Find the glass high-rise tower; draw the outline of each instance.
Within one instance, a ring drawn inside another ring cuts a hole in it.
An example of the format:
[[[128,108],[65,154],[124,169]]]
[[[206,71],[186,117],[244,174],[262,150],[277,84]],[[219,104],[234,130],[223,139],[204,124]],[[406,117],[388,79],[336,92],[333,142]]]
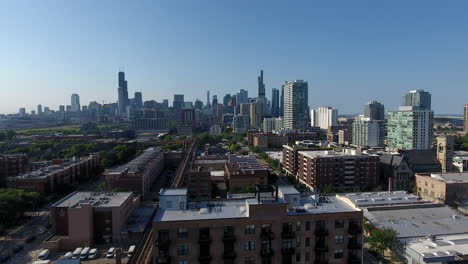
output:
[[[129,104],[128,90],[127,86],[127,82],[125,79],[125,73],[121,71],[121,72],[118,73],[118,104],[119,114],[124,116],[127,112],[127,107]]]
[[[414,90],[404,95],[403,100],[403,106],[413,106],[422,109],[431,110],[431,95],[430,93],[423,90]]]
[[[296,80],[294,81],[288,82],[283,85],[284,93],[284,116],[283,120],[285,129],[289,129],[300,130],[304,131],[308,126],[308,83],[301,80]]]

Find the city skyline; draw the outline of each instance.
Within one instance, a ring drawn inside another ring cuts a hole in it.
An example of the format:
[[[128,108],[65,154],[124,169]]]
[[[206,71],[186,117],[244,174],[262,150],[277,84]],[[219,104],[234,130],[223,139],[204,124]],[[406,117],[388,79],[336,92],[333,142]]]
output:
[[[424,5],[409,6],[402,1],[387,3],[363,5],[344,4],[337,8],[326,3],[298,2],[296,6],[274,1],[263,4],[243,1],[213,5],[189,2],[182,8],[180,2],[149,2],[112,4],[109,0],[96,4],[90,1],[59,3],[44,1],[39,4],[33,1],[15,2],[5,3],[0,13],[2,28],[7,39],[0,42],[0,53],[5,62],[0,68],[3,92],[9,94],[0,98],[0,113],[17,113],[22,106],[29,112],[39,104],[55,109],[69,101],[71,94],[79,94],[81,104],[86,105],[91,101],[117,102],[115,72],[124,65],[129,82],[128,93],[143,92],[143,100],[170,98],[175,94],[184,94],[187,101],[203,100],[207,90],[221,98],[245,88],[252,96],[257,94],[257,75],[263,68],[266,97],[271,99],[271,89],[282,85],[286,81],[302,79],[309,82],[309,107],[315,108],[328,104],[347,114],[361,114],[363,104],[371,100],[382,102],[388,111],[397,109],[401,101],[401,94],[411,90],[425,89],[433,95],[432,107],[437,114],[450,113],[461,114],[468,97],[464,91],[468,85],[468,75],[465,70],[468,53],[464,47],[468,42],[466,31],[468,4],[454,1],[440,9],[437,2],[424,1]],[[293,19],[279,21],[275,18],[288,11],[296,14]],[[302,34],[304,40],[291,42],[282,36]],[[293,67],[279,65],[291,58],[297,58]],[[123,12],[130,19],[119,19]],[[83,21],[81,16],[86,16],[90,21]],[[28,17],[22,20],[17,17]]]

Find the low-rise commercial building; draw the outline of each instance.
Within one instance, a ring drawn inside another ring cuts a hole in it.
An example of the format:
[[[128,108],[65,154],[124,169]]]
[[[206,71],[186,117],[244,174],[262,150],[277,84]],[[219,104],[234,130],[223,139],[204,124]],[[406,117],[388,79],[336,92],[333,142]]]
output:
[[[468,234],[462,234],[458,235],[438,236],[429,236],[424,238],[412,240],[407,243],[405,250],[405,254],[407,263],[412,264],[446,263],[455,264],[460,264],[467,263],[468,257]]]
[[[121,230],[134,209],[139,206],[139,197],[135,197],[131,192],[115,192],[111,193],[91,192],[74,192],[50,206],[51,212],[51,221],[52,227],[51,232],[53,236],[44,242],[44,247],[56,251],[60,251],[69,250],[78,247],[92,246],[96,243],[110,242],[117,243],[121,240]]]
[[[94,154],[87,157],[77,158],[77,157],[67,160],[53,160],[52,162],[48,162],[47,165],[36,170],[13,177],[9,177],[7,180],[7,184],[9,188],[23,189],[27,191],[33,191],[41,193],[51,193],[58,192],[69,187],[71,185],[75,185],[80,181],[84,181],[95,175],[99,167],[99,156]]]
[[[255,155],[243,156],[229,155],[227,163],[225,165],[225,174],[227,187],[230,192],[235,192],[247,186],[254,184],[259,184],[263,185],[268,183],[268,178],[269,172],[268,168],[261,164]]]
[[[380,173],[379,155],[375,155],[363,154],[357,150],[347,149],[342,152],[336,152],[331,150],[319,151],[299,151],[297,155],[298,164],[296,178],[302,183],[315,190],[321,190],[327,186],[332,188],[338,192],[358,190],[366,190],[375,188],[379,185]]]
[[[279,186],[276,190],[272,188],[257,188],[257,193],[236,195],[221,202],[208,200],[193,202],[188,200],[184,189],[163,189],[160,193],[160,206],[153,221],[154,243],[153,263],[283,263],[287,264],[291,263],[362,263],[362,212],[334,196],[321,197],[315,196],[303,196],[291,186]]]
[[[164,158],[164,154],[159,148],[150,148],[145,150],[142,154],[126,164],[115,168],[106,170],[105,173],[107,183],[107,187],[111,190],[116,189],[121,189],[135,192],[141,194],[145,199],[149,193],[151,185],[157,178],[165,167]]]
[[[456,204],[461,203],[468,199],[468,171],[463,173],[443,173],[421,174],[416,174],[416,186],[418,195],[424,199],[427,200],[439,203],[444,203],[451,206],[455,206]]]

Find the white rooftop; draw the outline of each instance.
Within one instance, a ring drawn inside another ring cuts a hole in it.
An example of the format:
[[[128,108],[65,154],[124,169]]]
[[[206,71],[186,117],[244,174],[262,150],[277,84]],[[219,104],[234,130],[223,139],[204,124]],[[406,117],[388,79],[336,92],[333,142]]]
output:
[[[173,188],[175,189],[162,188],[159,193],[159,195],[164,195],[168,196],[171,195],[178,195],[176,196],[183,195],[187,195],[187,189],[185,188]]]
[[[423,238],[409,241],[407,245],[408,252],[413,252],[423,258],[424,262],[442,262],[441,259],[442,258],[446,259],[443,261],[448,261],[453,260],[455,255],[468,255],[468,234],[463,234],[459,235],[454,235]]]
[[[238,218],[245,218],[249,217],[249,205],[256,205],[277,203],[286,205],[287,203],[283,198],[274,199],[275,195],[270,193],[260,193],[260,203],[255,196],[257,194],[234,194],[229,196],[230,198],[226,200],[191,202],[187,202],[187,209],[163,209],[160,207],[155,215],[154,222],[177,221],[200,220]],[[362,211],[350,205],[338,197],[333,196],[321,197],[319,200],[317,196],[300,197],[300,204],[296,206],[285,206],[286,214],[289,215],[314,214],[320,214]],[[288,187],[283,190],[293,192]]]
[[[300,153],[304,155],[312,158],[321,157],[351,157],[362,156],[362,154],[359,150],[346,149],[346,150],[342,152],[338,152],[331,150],[324,150],[320,151],[314,150],[310,150],[298,151],[298,153]],[[372,156],[373,154],[371,155],[366,155],[368,156]]]
[[[430,203],[430,202],[423,200],[417,196],[410,194],[405,191],[396,191],[392,192],[374,192],[352,193],[338,195],[348,200],[353,204],[358,207],[367,207],[386,206],[410,204],[421,204]]]
[[[93,207],[118,207],[122,205],[129,197],[133,195],[132,192],[73,192],[52,205],[54,207],[77,207],[81,204],[89,203],[93,205]]]

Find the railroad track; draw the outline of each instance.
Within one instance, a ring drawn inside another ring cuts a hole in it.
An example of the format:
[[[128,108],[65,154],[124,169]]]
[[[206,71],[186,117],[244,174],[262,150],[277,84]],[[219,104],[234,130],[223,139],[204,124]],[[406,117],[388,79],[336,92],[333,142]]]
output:
[[[181,187],[181,184],[188,164],[191,160],[196,143],[196,140],[194,140],[189,147],[188,151],[184,157],[182,162],[177,169],[176,175],[175,175],[171,184],[171,188],[177,188]]]
[[[152,263],[152,258],[153,244],[154,246],[153,239],[153,233],[152,228],[150,228],[146,235],[146,237],[142,243],[138,246],[136,254],[134,254],[134,257],[130,258],[128,262],[128,264],[148,264]]]

